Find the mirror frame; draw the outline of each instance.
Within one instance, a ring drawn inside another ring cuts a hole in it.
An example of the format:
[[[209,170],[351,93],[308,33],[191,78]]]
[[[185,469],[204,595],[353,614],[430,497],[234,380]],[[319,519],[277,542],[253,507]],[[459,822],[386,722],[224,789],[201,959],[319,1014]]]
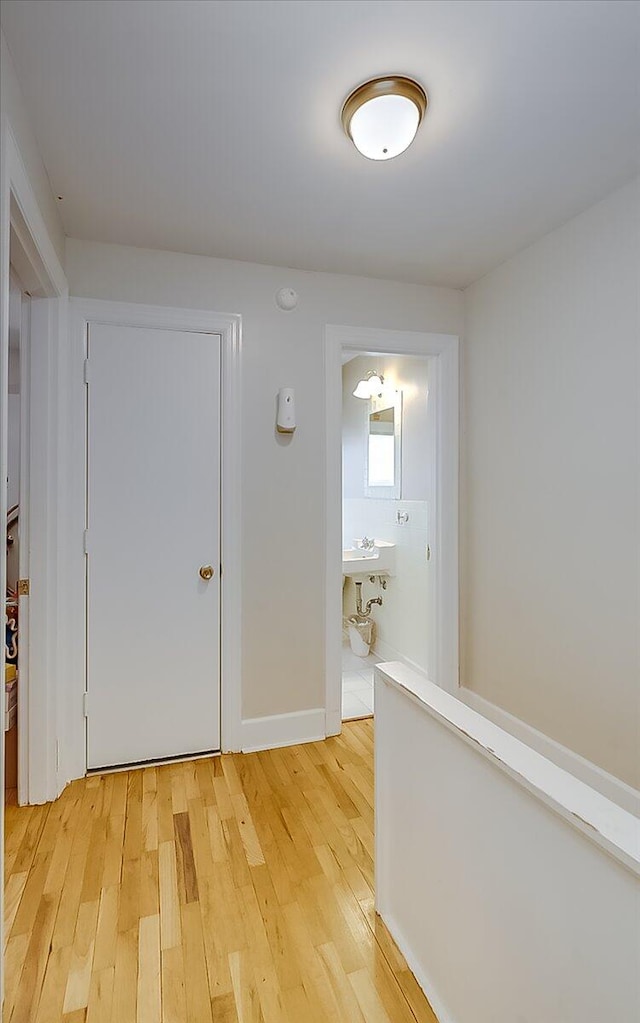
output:
[[[396,390],[372,397],[365,405],[365,455],[364,496],[369,498],[386,499],[400,499],[402,487],[402,390]],[[394,484],[369,486],[369,422],[371,413],[387,408],[394,408]]]

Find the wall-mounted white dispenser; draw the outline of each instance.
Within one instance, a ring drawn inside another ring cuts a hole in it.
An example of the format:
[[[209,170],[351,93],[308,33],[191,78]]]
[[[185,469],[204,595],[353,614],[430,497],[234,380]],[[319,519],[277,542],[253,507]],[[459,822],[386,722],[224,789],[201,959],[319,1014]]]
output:
[[[277,427],[278,432],[292,434],[296,429],[294,392],[293,388],[281,388],[278,394]]]

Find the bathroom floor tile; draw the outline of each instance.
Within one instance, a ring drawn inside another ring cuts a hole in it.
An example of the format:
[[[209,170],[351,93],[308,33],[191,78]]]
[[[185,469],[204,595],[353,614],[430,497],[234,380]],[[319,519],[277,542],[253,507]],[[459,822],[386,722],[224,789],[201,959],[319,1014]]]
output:
[[[342,716],[343,720],[372,715],[372,708],[366,704],[352,693],[344,693],[342,700]]]
[[[343,673],[348,672],[361,671],[365,671],[372,668],[376,664],[381,662],[381,658],[372,653],[365,657],[360,657],[352,652],[349,646],[343,646],[342,655],[342,667]]]
[[[374,692],[372,687],[354,691],[348,695],[354,695],[368,709],[369,713],[374,713]]]
[[[364,688],[364,684],[363,674],[356,672],[344,672],[342,678],[342,689],[343,693],[348,692],[353,692]]]
[[[342,666],[343,672],[351,672],[365,670],[368,666],[366,658],[361,658],[354,654],[350,653],[349,655],[343,655],[342,662]]]

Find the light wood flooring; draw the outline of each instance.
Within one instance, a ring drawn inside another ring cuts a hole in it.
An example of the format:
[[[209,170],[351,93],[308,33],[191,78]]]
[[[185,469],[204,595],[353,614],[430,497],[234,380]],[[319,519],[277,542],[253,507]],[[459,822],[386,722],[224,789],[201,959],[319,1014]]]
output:
[[[341,736],[326,741],[250,755],[229,755],[154,768],[92,777],[72,783],[54,804],[6,810],[5,961],[5,1023],[370,1023],[437,1023],[436,1018],[373,908],[373,721],[347,723]]]

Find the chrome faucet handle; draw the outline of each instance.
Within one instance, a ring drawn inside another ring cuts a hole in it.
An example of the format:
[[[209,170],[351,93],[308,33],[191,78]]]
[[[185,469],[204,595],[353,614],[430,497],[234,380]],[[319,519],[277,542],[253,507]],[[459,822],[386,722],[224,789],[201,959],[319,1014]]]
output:
[[[361,548],[365,550],[372,550],[375,545],[375,539],[370,539],[365,536],[361,541]]]

